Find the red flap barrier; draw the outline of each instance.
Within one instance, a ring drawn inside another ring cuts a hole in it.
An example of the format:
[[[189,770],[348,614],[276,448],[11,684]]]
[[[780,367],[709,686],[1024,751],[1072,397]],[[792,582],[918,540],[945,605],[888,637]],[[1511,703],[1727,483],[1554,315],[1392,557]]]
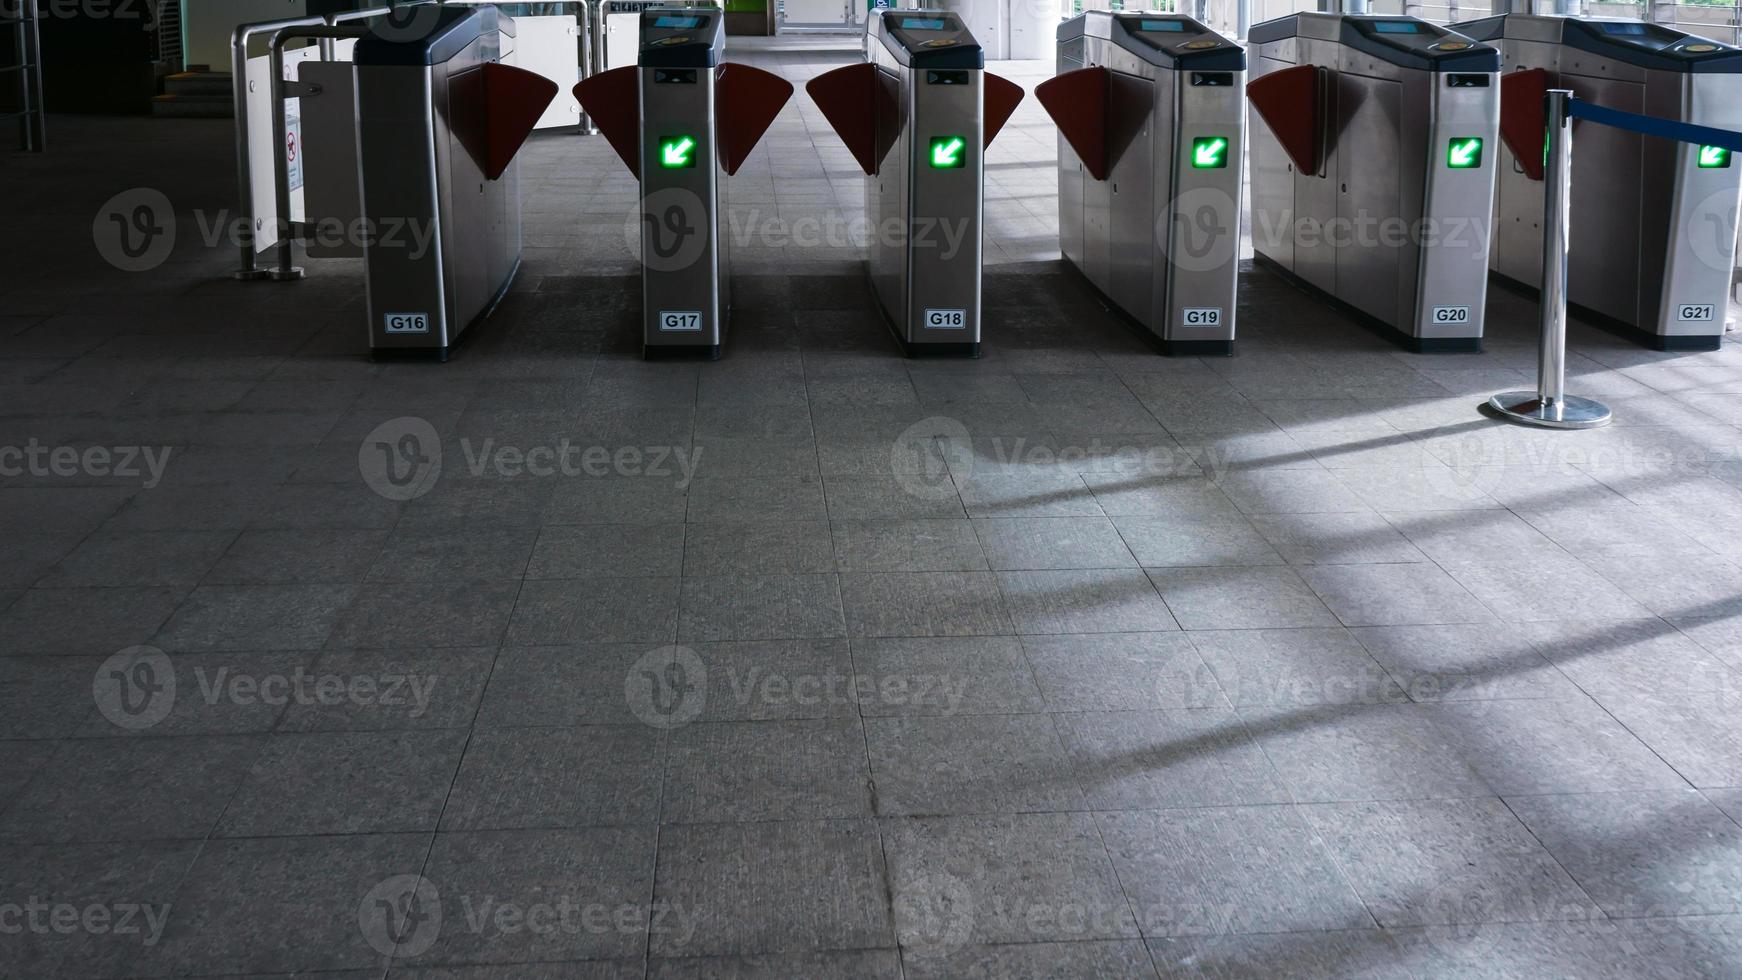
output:
[[[537,74],[497,63],[487,63],[454,77],[450,95],[450,121],[454,134],[489,181],[498,180],[510,165],[548,106],[560,90],[557,84]]]
[[[983,148],[988,147],[1025,97],[1025,92],[1019,85],[990,72],[983,72]]]
[[[1321,71],[1315,65],[1302,65],[1269,73],[1250,82],[1247,87],[1249,101],[1279,140],[1301,173],[1316,174],[1320,168],[1323,150],[1323,80]]]
[[[743,64],[727,63],[718,67],[715,98],[721,160],[726,173],[731,176],[737,172],[791,96],[794,90],[790,83],[775,74]]]
[[[1068,72],[1042,82],[1034,89],[1037,99],[1049,114],[1090,175],[1097,180],[1106,180],[1108,173],[1107,125],[1110,74],[1105,67],[1089,67]]]
[[[814,78],[806,84],[806,90],[867,175],[875,174],[882,155],[879,151],[877,116],[878,71],[875,65],[867,62],[834,69]]]
[[[640,139],[639,67],[626,66],[594,75],[580,82],[574,89],[574,96],[634,175],[640,177]]]
[[[1504,75],[1501,80],[1501,104],[1500,135],[1530,180],[1544,180],[1544,158],[1546,133],[1545,97],[1550,85],[1549,73],[1543,69],[1528,69]]]

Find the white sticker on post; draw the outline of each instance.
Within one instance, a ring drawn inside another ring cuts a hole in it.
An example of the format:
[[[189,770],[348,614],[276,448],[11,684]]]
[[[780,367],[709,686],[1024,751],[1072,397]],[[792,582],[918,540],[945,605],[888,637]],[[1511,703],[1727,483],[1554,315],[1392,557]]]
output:
[[[1431,323],[1436,324],[1466,324],[1470,322],[1470,307],[1434,307],[1431,312]]]
[[[966,311],[959,309],[925,309],[923,317],[923,326],[928,329],[965,329],[967,325],[966,320]]]
[[[1183,308],[1182,313],[1183,325],[1189,327],[1216,327],[1220,325],[1222,313],[1222,308]]]
[[[1715,309],[1713,305],[1707,304],[1683,304],[1678,306],[1676,319],[1680,321],[1709,322],[1715,318]]]
[[[698,332],[702,330],[702,315],[700,311],[661,311],[658,315],[658,329],[662,332]]]
[[[387,313],[384,317],[384,329],[387,334],[428,334],[430,329],[428,313]]]

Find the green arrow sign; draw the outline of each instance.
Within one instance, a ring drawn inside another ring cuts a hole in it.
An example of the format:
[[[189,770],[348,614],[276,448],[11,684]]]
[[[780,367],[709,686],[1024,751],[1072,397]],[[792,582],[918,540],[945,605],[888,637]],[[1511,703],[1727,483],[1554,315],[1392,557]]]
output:
[[[1447,166],[1452,169],[1473,169],[1481,167],[1483,142],[1481,137],[1462,137],[1451,139],[1448,147]]]
[[[662,168],[673,169],[693,168],[696,166],[695,153],[697,146],[696,141],[688,136],[662,136],[659,141],[660,159]]]
[[[1726,168],[1730,166],[1731,150],[1721,147],[1707,145],[1700,147],[1698,155],[1697,166],[1704,169]]]
[[[940,169],[957,169],[965,167],[965,140],[958,136],[947,136],[945,137],[933,137],[930,142],[930,167]]]
[[[1229,139],[1223,137],[1197,137],[1193,141],[1192,167],[1199,169],[1226,168],[1228,160]]]

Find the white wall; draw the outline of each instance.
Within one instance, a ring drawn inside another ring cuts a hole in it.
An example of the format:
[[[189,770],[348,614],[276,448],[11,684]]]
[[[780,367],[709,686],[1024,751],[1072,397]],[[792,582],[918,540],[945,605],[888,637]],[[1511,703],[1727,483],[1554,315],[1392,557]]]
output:
[[[238,24],[300,17],[306,14],[306,0],[182,0],[186,48],[185,57],[188,64],[206,64],[218,71],[228,71],[230,63],[230,45],[232,32]]]

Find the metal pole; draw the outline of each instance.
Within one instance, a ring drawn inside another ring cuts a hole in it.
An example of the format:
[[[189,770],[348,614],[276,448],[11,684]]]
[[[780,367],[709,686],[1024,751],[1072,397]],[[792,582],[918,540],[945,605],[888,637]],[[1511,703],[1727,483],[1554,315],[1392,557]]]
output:
[[[1539,382],[1536,392],[1519,391],[1496,394],[1489,404],[1507,419],[1526,424],[1555,428],[1589,428],[1605,425],[1613,419],[1609,408],[1598,402],[1565,393],[1565,366],[1566,298],[1571,164],[1570,90],[1550,90],[1545,95],[1546,147],[1543,259],[1543,279],[1540,296]]]
[[[387,15],[393,11],[391,7],[380,6],[354,11],[337,13],[326,15],[325,20],[327,26],[336,26],[342,23]],[[321,38],[320,43],[322,60],[329,61],[336,60],[336,52],[337,38]]]
[[[232,65],[235,132],[241,217],[239,241],[240,265],[234,277],[240,280],[256,280],[268,278],[269,273],[257,266],[255,243],[259,220],[254,210],[251,157],[248,135],[249,124],[247,67],[250,40],[255,36],[292,27],[324,26],[326,20],[317,16],[289,20],[239,25],[232,35]]]
[[[1343,0],[1343,12],[1347,14],[1356,15],[1367,15],[1370,11],[1370,7],[1369,0]]]
[[[1253,0],[1235,0],[1236,30],[1236,39],[1242,42],[1246,41],[1252,20],[1252,12]]]
[[[15,26],[18,32],[21,100],[20,109],[24,113],[22,126],[23,148],[26,152],[42,153],[46,151],[45,118],[46,111],[45,94],[42,79],[42,57],[39,25],[41,17],[38,0],[27,0],[20,6],[24,21]]]

